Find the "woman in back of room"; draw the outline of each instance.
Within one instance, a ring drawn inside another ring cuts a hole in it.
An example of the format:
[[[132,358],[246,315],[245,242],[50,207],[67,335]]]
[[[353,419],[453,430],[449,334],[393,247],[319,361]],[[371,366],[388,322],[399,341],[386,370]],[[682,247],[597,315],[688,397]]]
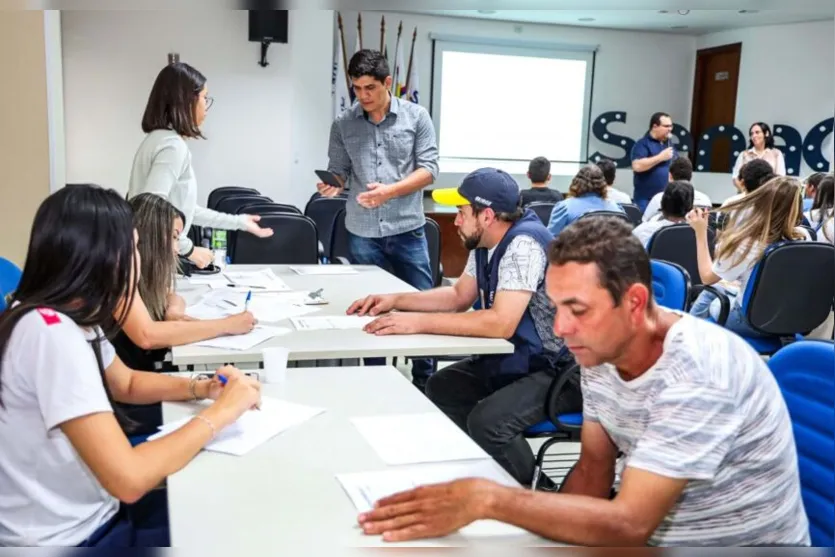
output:
[[[607,184],[602,169],[596,165],[590,164],[581,168],[571,181],[566,199],[556,204],[553,208],[547,228],[555,236],[577,219],[590,212],[605,211],[624,213],[623,209],[617,204],[607,199]]]
[[[132,369],[147,371],[159,371],[168,348],[227,335],[246,334],[254,328],[255,318],[249,311],[218,319],[202,320],[192,319],[185,315],[185,304],[182,298],[174,293],[174,282],[177,265],[177,243],[184,226],[184,216],[171,203],[153,194],[142,194],[131,199],[129,203],[133,211],[135,228],[138,234],[138,251],[140,258],[138,290],[132,298],[122,328],[113,339],[113,344],[121,360]],[[132,433],[145,434],[154,432],[162,422],[160,405],[138,406],[127,405],[120,408],[136,423]],[[124,310],[120,305],[115,314],[120,315]]]
[[[164,67],[158,75],[151,91],[142,121],[142,129],[147,135],[140,145],[133,162],[128,195],[129,199],[143,193],[153,193],[170,201],[185,217],[184,227],[179,238],[178,253],[187,258],[200,268],[205,268],[214,260],[210,250],[194,245],[187,235],[192,224],[226,230],[243,230],[260,237],[272,236],[273,230],[259,227],[260,217],[253,215],[230,215],[197,206],[197,185],[190,152],[185,140],[203,138],[200,128],[213,101],[208,95],[205,76],[188,64],[177,62]]]
[[[228,380],[224,386],[218,378],[203,381],[135,371],[123,364],[106,338],[120,327],[125,316],[115,311],[134,296],[139,269],[132,215],[128,203],[114,191],[83,185],[63,188],[43,201],[34,219],[25,266],[10,308],[0,314],[0,541],[0,546],[54,546],[161,547],[169,545],[166,492],[158,488],[165,478],[183,468],[219,432],[247,411],[260,404],[260,386],[231,366],[217,371]],[[138,404],[166,401],[187,401],[201,398],[215,399],[184,426],[159,439],[132,448],[120,425],[121,414],[113,409],[112,400]]]
[[[725,286],[736,285],[731,289],[719,286],[731,299],[730,310],[725,327],[739,334],[747,336],[762,336],[749,325],[741,307],[742,297],[753,270],[768,246],[784,240],[799,241],[807,237],[802,228],[797,227],[801,205],[801,189],[796,179],[784,177],[775,177],[744,197],[722,208],[728,215],[728,221],[717,239],[714,259],[710,254],[707,235],[707,211],[696,207],[687,216],[687,220],[696,234],[699,275],[704,285],[713,285],[724,280]],[[719,301],[712,292],[703,291],[691,307],[690,314],[703,318],[710,317],[717,319],[720,310]]]
[[[769,163],[775,175],[780,176],[786,176],[786,169],[784,157],[781,151],[774,146],[774,139],[770,128],[766,123],[760,122],[755,122],[749,129],[749,140],[748,149],[740,153],[733,168],[732,173],[737,189],[741,189],[736,180],[743,165],[755,159],[761,159]]]
[[[826,174],[819,182],[816,188],[816,194],[812,208],[805,215],[811,226],[815,230],[818,241],[831,243],[835,244],[835,177],[831,174]]]

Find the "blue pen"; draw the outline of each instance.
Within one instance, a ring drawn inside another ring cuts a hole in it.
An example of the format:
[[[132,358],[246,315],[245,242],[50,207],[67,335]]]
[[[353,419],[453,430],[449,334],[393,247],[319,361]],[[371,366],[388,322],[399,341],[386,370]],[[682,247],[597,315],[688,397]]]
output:
[[[228,382],[228,378],[224,376],[219,374],[215,374],[215,375],[221,383],[221,384],[225,386]],[[255,410],[261,410],[260,405],[260,404],[254,407]]]
[[[245,311],[248,311],[248,305],[251,299],[252,293],[252,292],[253,291],[249,290],[245,301]]]

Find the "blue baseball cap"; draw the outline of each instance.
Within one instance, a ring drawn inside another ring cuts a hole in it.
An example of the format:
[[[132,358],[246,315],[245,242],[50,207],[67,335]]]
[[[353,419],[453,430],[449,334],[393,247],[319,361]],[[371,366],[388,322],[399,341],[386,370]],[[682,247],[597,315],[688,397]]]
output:
[[[482,168],[472,172],[466,176],[458,188],[438,189],[434,190],[432,196],[434,201],[441,205],[456,206],[471,205],[475,203],[490,208],[497,213],[511,213],[517,210],[520,202],[520,189],[518,184],[507,172],[494,168]]]

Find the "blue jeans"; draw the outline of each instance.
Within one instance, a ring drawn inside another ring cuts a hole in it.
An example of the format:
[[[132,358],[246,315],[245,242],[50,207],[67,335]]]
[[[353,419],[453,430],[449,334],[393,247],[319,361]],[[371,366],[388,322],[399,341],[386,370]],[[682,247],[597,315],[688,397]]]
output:
[[[122,504],[118,512],[113,518],[96,530],[88,539],[81,543],[78,547],[140,547],[144,548],[169,547],[170,541],[167,493],[167,489],[156,489],[151,491],[134,504],[130,505]]]
[[[382,238],[369,238],[358,236],[348,232],[349,248],[352,263],[360,265],[375,265],[397,277],[417,289],[423,291],[434,287],[429,257],[428,246],[423,227],[415,230]],[[433,364],[432,359],[412,359],[412,369],[413,383],[422,389],[432,372]],[[385,358],[366,358],[365,365],[384,365]]]
[[[742,311],[741,305],[734,303],[737,295],[718,285],[714,285],[714,288],[723,292],[728,296],[730,304],[730,309],[727,320],[724,326],[725,328],[745,337],[761,337],[766,336],[751,327]],[[702,291],[692,305],[689,313],[694,316],[705,319],[709,317],[718,322],[720,310],[720,300],[712,292]]]
[[[650,201],[650,199],[646,199],[637,198],[633,199],[634,203],[639,209],[642,215],[645,212],[648,205]]]

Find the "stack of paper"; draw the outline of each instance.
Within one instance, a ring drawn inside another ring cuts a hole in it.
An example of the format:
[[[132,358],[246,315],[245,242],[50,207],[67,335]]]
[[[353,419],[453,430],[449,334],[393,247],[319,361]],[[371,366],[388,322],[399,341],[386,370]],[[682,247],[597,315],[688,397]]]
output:
[[[470,478],[483,478],[512,487],[519,487],[502,472],[497,464],[491,460],[463,464],[426,466],[382,471],[336,475],[337,479],[359,512],[369,512],[377,501],[394,494],[413,489],[420,486],[449,482],[457,479]],[[525,534],[524,530],[513,526],[490,520],[483,520],[474,523],[462,529],[461,534],[467,536],[508,536]]]
[[[257,325],[250,333],[239,335],[234,335],[224,336],[197,342],[186,345],[187,346],[196,346],[230,350],[248,350],[272,338],[290,333],[290,329],[286,328],[263,326]]]
[[[324,409],[301,405],[263,396],[260,410],[248,410],[233,424],[220,431],[216,437],[204,447],[206,450],[234,455],[243,455],[277,435],[298,425],[324,412]],[[164,436],[188,423],[193,417],[188,417],[163,425],[158,433],[148,438],[152,440]]]
[[[341,330],[354,329],[361,329],[377,317],[350,315],[352,316],[323,316],[300,318],[292,318],[291,322],[297,331],[328,330],[332,330],[337,329]]]
[[[353,424],[386,464],[395,465],[453,461],[489,458],[487,454],[447,417],[437,411],[423,414],[392,415],[357,418],[352,419]]]
[[[300,275],[339,275],[358,274],[358,271],[350,266],[344,265],[311,265],[309,266],[291,266],[290,269]]]

